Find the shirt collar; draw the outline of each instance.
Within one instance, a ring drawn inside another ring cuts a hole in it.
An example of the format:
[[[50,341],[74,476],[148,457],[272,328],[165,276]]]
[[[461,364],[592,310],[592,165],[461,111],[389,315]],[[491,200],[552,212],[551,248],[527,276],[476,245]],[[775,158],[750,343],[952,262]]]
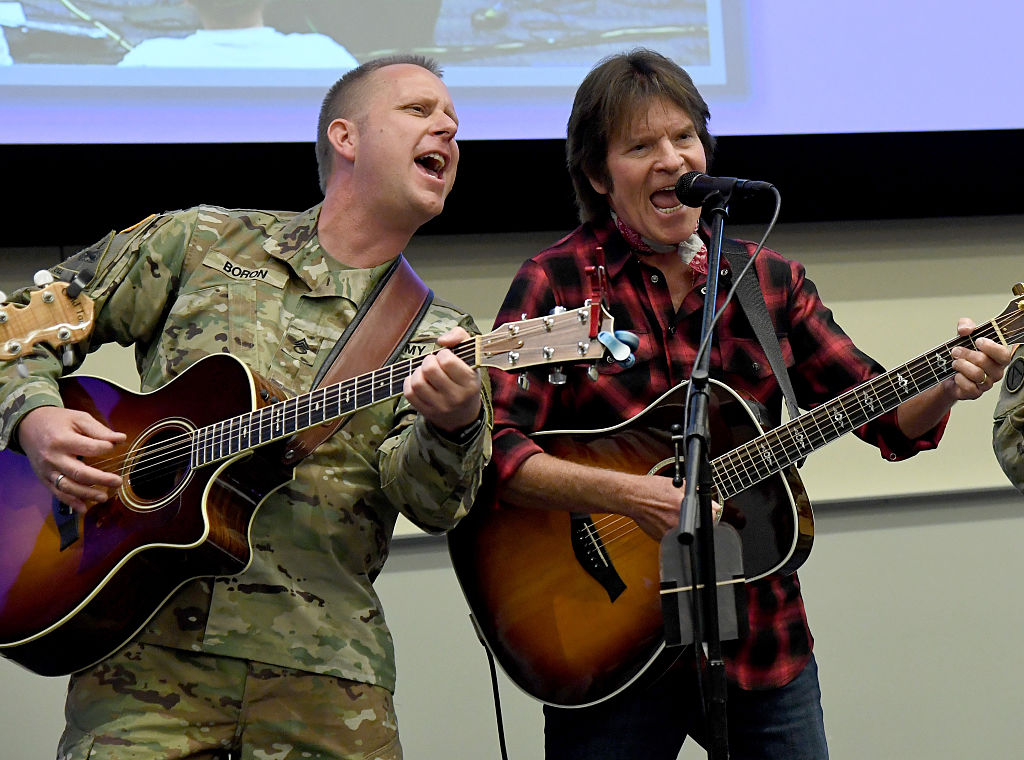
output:
[[[345,266],[331,257],[320,245],[317,233],[317,227],[322,203],[296,215],[269,237],[264,245],[269,255],[287,264],[298,278],[310,288],[309,296],[341,296],[357,304],[361,302],[364,295],[392,264],[393,260],[368,269],[358,269]]]
[[[611,278],[618,275],[629,261],[642,262],[643,258],[635,253],[628,243],[619,232],[613,220],[609,218],[603,222],[594,223],[593,230],[596,240],[596,245],[601,245],[604,250],[606,271]],[[702,222],[698,233],[701,239],[706,243],[709,231],[706,225]],[[723,269],[729,269],[729,264],[723,255],[721,263]],[[698,273],[695,277],[695,282],[701,281],[707,275]]]
[[[614,222],[609,218],[606,223],[594,226],[593,231],[596,238],[596,244],[602,246],[604,253],[606,271],[610,277],[618,277],[628,261],[635,258],[631,249],[624,239],[615,228]]]

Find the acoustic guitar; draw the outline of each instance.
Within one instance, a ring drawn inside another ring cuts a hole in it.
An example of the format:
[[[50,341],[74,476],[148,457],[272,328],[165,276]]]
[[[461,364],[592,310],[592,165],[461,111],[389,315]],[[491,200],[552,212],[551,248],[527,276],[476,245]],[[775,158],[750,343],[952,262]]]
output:
[[[678,646],[666,651],[661,596],[669,592],[661,588],[659,545],[628,518],[614,514],[589,514],[507,506],[492,491],[480,493],[473,509],[448,535],[449,553],[479,634],[513,684],[535,699],[564,708],[600,703],[637,681],[659,675],[678,654]],[[1008,345],[1024,337],[1023,297],[993,320],[855,388],[778,427],[765,432],[743,399],[726,385],[712,380],[711,438],[714,499],[725,507],[721,522],[733,526],[740,536],[744,581],[752,582],[772,574],[794,572],[809,555],[813,538],[813,512],[794,465],[813,452],[954,375],[949,351],[983,337]],[[632,419],[610,428],[595,430],[542,431],[532,437],[548,453],[574,462],[636,474],[673,475],[674,453],[669,426],[682,421],[687,390],[685,383],[673,388]],[[1024,297],[1024,285],[1016,285],[1013,293]]]
[[[0,654],[41,675],[61,675],[85,668],[117,650],[140,630],[171,594],[185,582],[198,577],[242,573],[251,560],[250,529],[260,504],[293,476],[294,467],[283,465],[283,449],[294,434],[402,394],[403,383],[426,357],[402,360],[374,371],[291,398],[277,398],[280,391],[227,353],[203,358],[162,388],[141,395],[94,376],[69,376],[59,379],[62,400],[68,408],[86,411],[112,429],[127,433],[127,441],[102,458],[86,460],[89,465],[121,474],[123,485],[105,502],[92,505],[83,516],[68,510],[36,477],[26,457],[7,448],[0,456]],[[526,367],[596,362],[605,352],[599,338],[612,322],[596,300],[578,309],[508,324],[455,346],[452,351],[470,366],[516,371]],[[20,335],[52,334],[43,326],[53,315],[34,312],[30,306],[4,306],[5,313],[16,314]],[[0,321],[0,344],[19,343],[23,352],[26,339],[2,335],[6,324]]]

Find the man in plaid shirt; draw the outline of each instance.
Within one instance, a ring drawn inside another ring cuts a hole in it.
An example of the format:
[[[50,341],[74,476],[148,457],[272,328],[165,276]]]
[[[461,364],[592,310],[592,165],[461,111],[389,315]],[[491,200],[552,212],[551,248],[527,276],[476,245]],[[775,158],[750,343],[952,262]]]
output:
[[[548,314],[554,306],[579,307],[590,293],[585,268],[597,263],[596,250],[602,247],[607,273],[606,303],[617,327],[639,336],[635,367],[602,361],[596,382],[577,374],[564,385],[552,385],[536,373],[524,389],[514,374],[492,373],[495,411],[494,455],[501,501],[514,506],[626,515],[655,541],[678,523],[682,492],[669,478],[629,474],[572,462],[548,454],[528,435],[539,430],[603,429],[632,418],[690,374],[700,333],[706,281],[706,230],[700,226],[700,209],[680,205],[673,188],[686,171],[705,172],[715,144],[707,129],[709,109],[687,74],[673,62],[649,50],[605,58],[580,85],[568,124],[567,159],[583,224],[557,244],[525,262],[511,285],[495,324]],[[727,642],[729,746],[734,758],[827,758],[827,751],[815,660],[797,576],[774,574],[746,586],[749,632],[741,641]],[[546,756],[552,759],[675,759],[687,734],[706,744],[705,721],[694,667],[678,664],[651,685],[634,685],[597,704],[574,709],[545,706]],[[755,268],[800,406],[810,409],[883,372],[882,367],[854,346],[823,304],[801,265],[767,249],[760,254]],[[1010,349],[981,338],[974,349],[953,348],[953,366],[957,374],[854,432],[893,461],[936,447],[954,402],[978,397],[1002,377]],[[710,358],[711,376],[765,406],[777,425],[783,397],[766,356],[739,304],[733,301],[718,323]],[[960,319],[958,332],[965,335],[975,327],[969,319]],[[723,258],[722,280],[733,276]],[[725,288],[716,296],[721,307]]]

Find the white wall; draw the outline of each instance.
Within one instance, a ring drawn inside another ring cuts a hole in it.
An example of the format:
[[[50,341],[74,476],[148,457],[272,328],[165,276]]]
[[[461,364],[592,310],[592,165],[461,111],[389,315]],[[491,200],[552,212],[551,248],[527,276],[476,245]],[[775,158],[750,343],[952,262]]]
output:
[[[801,574],[819,665],[828,737],[833,760],[925,760],[984,757],[1020,757],[1020,684],[1024,676],[1024,660],[1019,651],[1024,621],[1014,579],[1024,570],[1024,500],[1008,488],[974,497],[934,497],[883,502],[871,506],[837,503],[818,505],[815,547]],[[430,540],[399,547],[379,583],[398,648],[399,682],[397,701],[403,740],[408,758],[498,760],[499,755],[485,654],[473,633],[443,547]],[[509,758],[523,760],[542,757],[542,723],[539,706],[501,676],[500,683]],[[680,758],[707,757],[705,752],[691,742]]]
[[[1024,279],[1024,218],[1008,217],[800,224],[778,227],[768,245],[803,263],[839,323],[861,347],[887,367],[898,366],[955,337],[956,320],[963,315],[980,322],[996,317],[1012,299],[1011,285]],[[941,449],[893,467],[880,468],[868,478],[844,477],[879,461],[878,452],[849,436],[815,455],[804,474],[813,499],[844,499],[1001,486],[1005,481],[990,454],[990,420],[994,396],[987,396],[979,403],[958,406]],[[476,316],[482,329],[489,329],[509,281],[521,261],[560,237],[559,233],[502,236],[501,241],[485,236],[422,238],[410,250],[410,260],[439,295],[463,306]],[[745,227],[726,230],[731,234],[758,240],[762,230]]]
[[[908,760],[1020,755],[1018,684],[1024,681],[1024,660],[1018,648],[1024,624],[1016,581],[1024,572],[1024,499],[1008,486],[990,454],[991,415],[995,394],[957,406],[941,449],[895,465],[883,462],[871,448],[845,439],[812,456],[801,472],[816,506],[816,546],[801,573],[819,661],[830,746],[834,759],[893,758]],[[950,339],[958,315],[989,320],[1010,300],[1009,286],[1024,278],[1020,244],[1024,237],[1024,217],[801,225],[780,228],[771,245],[804,262],[838,319],[860,346],[891,367]],[[411,760],[499,758],[485,654],[473,633],[442,540],[417,536],[405,527],[378,585],[397,641],[399,665],[398,707],[406,754]],[[558,236],[554,234],[424,238],[411,247],[410,260],[440,295],[468,308],[486,330],[518,262]],[[43,679],[0,661],[0,737],[5,757],[51,757],[61,726],[63,679]],[[509,755],[514,760],[542,756],[540,707],[501,677]],[[85,368],[94,374],[120,360],[119,372],[130,374],[130,360],[115,349]],[[21,277],[5,266],[23,260],[0,251],[0,288],[11,290]],[[692,745],[680,757],[706,756]],[[754,229],[730,232],[754,236]]]

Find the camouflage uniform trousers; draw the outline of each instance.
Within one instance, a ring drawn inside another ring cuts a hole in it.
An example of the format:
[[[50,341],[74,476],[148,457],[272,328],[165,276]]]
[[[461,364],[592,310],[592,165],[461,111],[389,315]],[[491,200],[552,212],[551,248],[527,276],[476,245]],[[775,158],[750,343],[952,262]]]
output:
[[[67,725],[58,750],[58,760],[147,760],[185,758],[212,760],[287,760],[310,759],[351,760],[402,760],[392,695],[382,687],[245,660],[208,655],[132,642],[114,656],[71,677],[65,713]]]

